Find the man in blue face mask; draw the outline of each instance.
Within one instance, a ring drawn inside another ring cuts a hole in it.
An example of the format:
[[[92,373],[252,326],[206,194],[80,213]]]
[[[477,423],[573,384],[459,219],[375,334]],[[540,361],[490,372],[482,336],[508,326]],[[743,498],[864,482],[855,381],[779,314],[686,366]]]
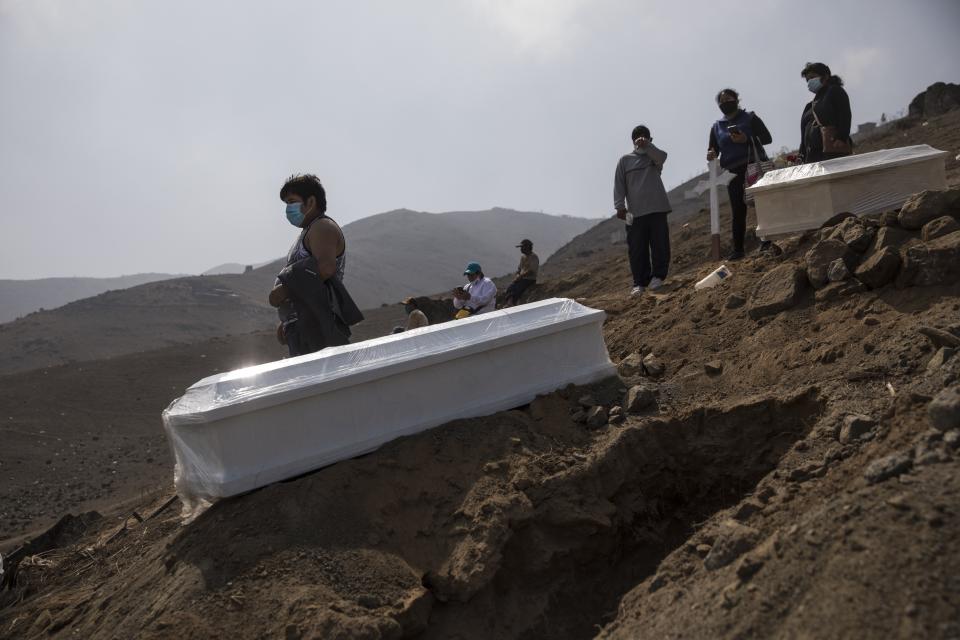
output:
[[[338,224],[326,215],[326,193],[319,179],[313,175],[292,175],[281,188],[280,197],[285,204],[285,217],[290,224],[300,229],[298,238],[289,251],[285,266],[269,295],[270,304],[278,308],[280,323],[277,330],[278,341],[287,346],[291,357],[311,352],[340,341],[338,336],[330,337],[330,325],[345,324],[336,330],[349,335],[348,325],[355,322],[345,322],[341,316],[327,322],[327,328],[315,317],[307,321],[301,317],[304,313],[326,316],[326,312],[317,308],[318,303],[328,306],[333,302],[335,316],[342,311],[344,297],[349,297],[342,285],[345,267],[346,249],[344,236]],[[325,283],[332,286],[325,288],[319,286]]]

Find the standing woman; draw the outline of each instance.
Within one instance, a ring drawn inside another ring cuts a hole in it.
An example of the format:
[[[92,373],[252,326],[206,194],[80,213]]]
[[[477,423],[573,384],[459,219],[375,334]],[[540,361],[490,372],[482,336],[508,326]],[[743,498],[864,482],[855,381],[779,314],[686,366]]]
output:
[[[732,213],[732,235],[733,249],[727,260],[738,260],[744,257],[744,243],[746,224],[745,180],[748,162],[768,159],[762,145],[772,143],[772,136],[762,121],[755,113],[745,111],[740,107],[738,94],[735,90],[728,88],[720,91],[715,98],[723,116],[711,127],[706,160],[711,161],[719,157],[720,166],[735,175],[727,187]],[[769,243],[764,242],[760,250],[766,249]],[[756,149],[758,157],[754,157],[752,149]]]
[[[852,141],[850,137],[851,121],[851,109],[848,95],[840,78],[831,74],[829,67],[823,63],[807,63],[801,74],[815,98],[805,106],[801,118],[801,140],[799,152],[804,164],[850,155],[852,151]]]

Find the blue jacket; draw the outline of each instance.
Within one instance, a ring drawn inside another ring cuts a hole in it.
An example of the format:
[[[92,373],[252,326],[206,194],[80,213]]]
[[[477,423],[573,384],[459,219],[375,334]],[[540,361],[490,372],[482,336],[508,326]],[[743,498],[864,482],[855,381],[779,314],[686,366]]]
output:
[[[755,113],[741,110],[731,119],[721,119],[714,123],[710,133],[709,148],[717,150],[721,167],[725,169],[734,170],[743,168],[751,161],[768,159],[763,146],[772,142],[772,137],[761,119]],[[745,143],[734,143],[727,128],[736,125],[742,133],[753,139],[759,153],[759,158],[753,158],[749,141]]]

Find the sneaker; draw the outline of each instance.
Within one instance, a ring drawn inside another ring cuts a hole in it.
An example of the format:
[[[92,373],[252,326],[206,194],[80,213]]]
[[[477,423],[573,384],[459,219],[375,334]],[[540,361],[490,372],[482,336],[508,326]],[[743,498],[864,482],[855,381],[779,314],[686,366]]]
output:
[[[759,246],[758,252],[763,253],[770,251],[772,247],[772,241],[766,240],[762,240]]]
[[[660,288],[663,284],[663,280],[659,278],[653,277],[647,286],[651,290],[656,290]]]
[[[733,250],[726,259],[729,261],[736,261],[744,258],[746,254],[742,251]]]
[[[630,295],[633,296],[637,296],[641,295],[644,291],[644,287],[638,286],[634,286],[631,291]]]

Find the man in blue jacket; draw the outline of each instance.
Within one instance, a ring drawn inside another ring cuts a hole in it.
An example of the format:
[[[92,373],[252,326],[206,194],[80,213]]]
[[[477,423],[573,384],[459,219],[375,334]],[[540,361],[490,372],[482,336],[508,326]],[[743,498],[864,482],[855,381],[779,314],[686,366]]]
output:
[[[618,162],[615,174],[614,202],[618,218],[626,222],[629,261],[633,279],[632,296],[641,295],[646,288],[654,290],[660,287],[667,276],[670,260],[670,243],[667,216],[671,209],[661,177],[662,167],[668,155],[653,144],[650,130],[641,124],[633,129],[631,136],[634,146],[633,152],[623,156]]]

